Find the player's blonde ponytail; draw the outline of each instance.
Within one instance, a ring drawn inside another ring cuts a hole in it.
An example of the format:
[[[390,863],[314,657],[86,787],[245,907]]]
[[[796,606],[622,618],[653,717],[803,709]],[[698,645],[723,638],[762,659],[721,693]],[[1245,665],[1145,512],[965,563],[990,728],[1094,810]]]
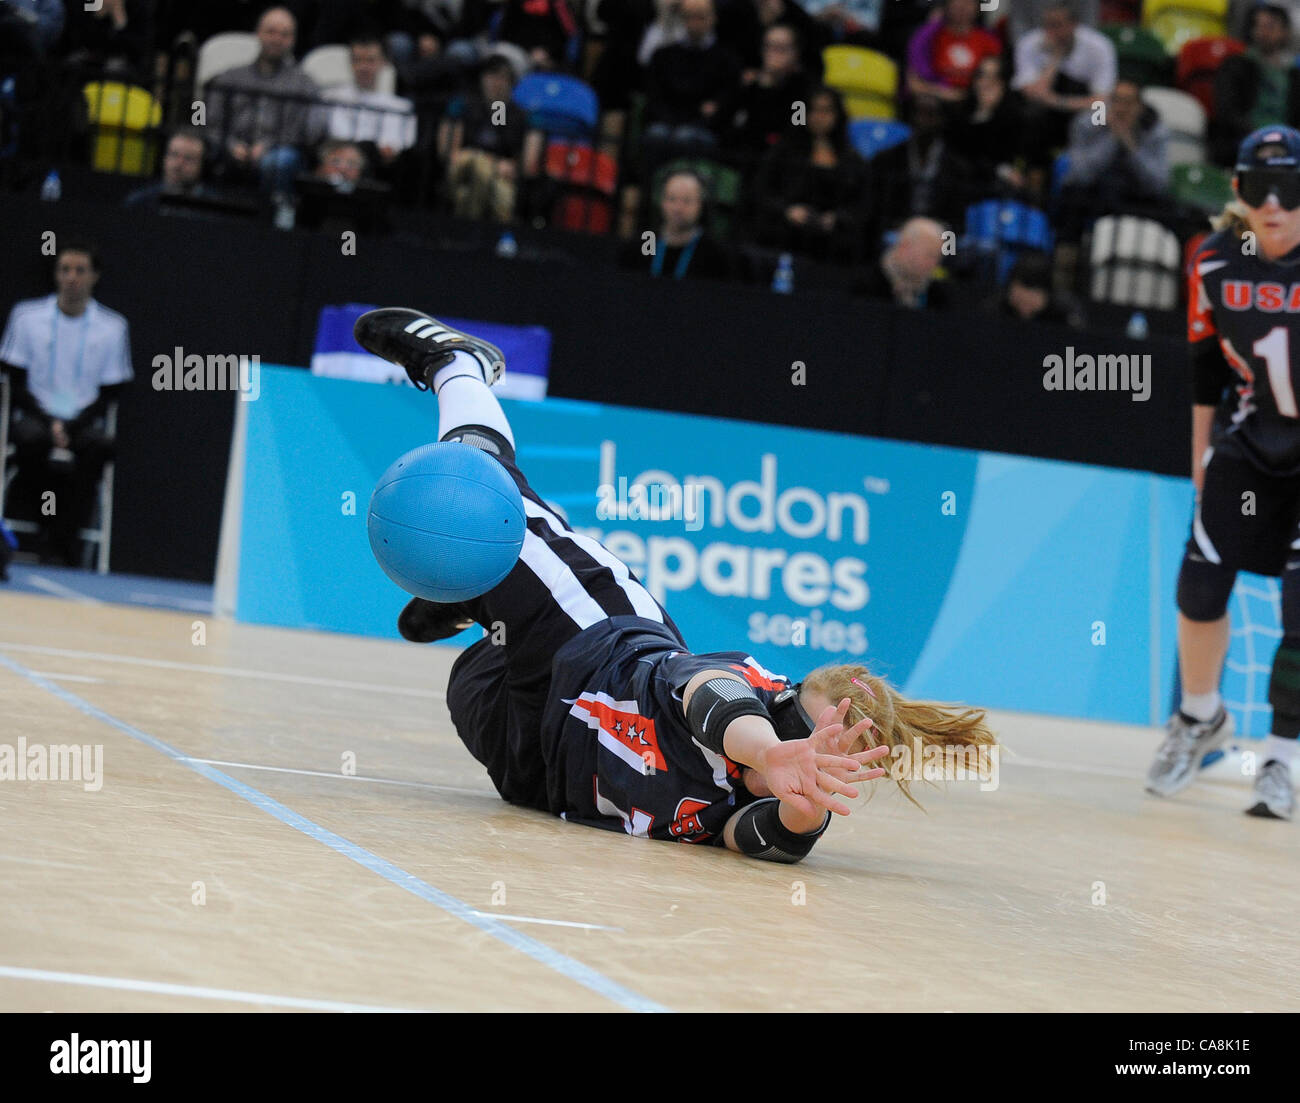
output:
[[[1239,240],[1248,229],[1247,209],[1240,199],[1235,197],[1227,203],[1219,215],[1211,217],[1209,221],[1215,231],[1228,231]]]
[[[846,697],[851,703],[845,722],[848,727],[869,716],[874,725],[850,752],[857,752],[885,744],[891,747],[891,757],[876,764],[885,768],[907,800],[921,807],[910,791],[909,778],[919,776],[932,781],[932,769],[919,774],[907,765],[916,762],[927,747],[946,748],[940,755],[924,756],[978,771],[977,763],[987,766],[991,750],[999,745],[987,723],[985,711],[965,706],[910,700],[858,663],[820,666],[803,679],[802,687],[820,694],[836,705]]]

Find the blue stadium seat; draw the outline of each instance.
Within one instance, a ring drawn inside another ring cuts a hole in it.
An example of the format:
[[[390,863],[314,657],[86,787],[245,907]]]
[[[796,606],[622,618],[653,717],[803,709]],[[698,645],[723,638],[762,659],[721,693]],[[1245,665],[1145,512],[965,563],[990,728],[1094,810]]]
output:
[[[967,208],[965,245],[994,263],[997,282],[1004,285],[1019,253],[1026,250],[1037,250],[1051,254],[1053,247],[1053,237],[1048,217],[1043,211],[1013,200],[988,200]]]
[[[908,140],[911,134],[911,129],[907,124],[893,120],[869,119],[858,119],[850,123],[849,128],[850,141],[857,153],[865,160],[869,160],[881,152],[897,146]]]
[[[579,79],[562,75],[540,73],[527,75],[516,85],[513,97],[516,103],[529,113],[530,125],[550,135],[583,138],[592,137],[596,128],[599,116],[599,106],[596,94],[591,87]]]

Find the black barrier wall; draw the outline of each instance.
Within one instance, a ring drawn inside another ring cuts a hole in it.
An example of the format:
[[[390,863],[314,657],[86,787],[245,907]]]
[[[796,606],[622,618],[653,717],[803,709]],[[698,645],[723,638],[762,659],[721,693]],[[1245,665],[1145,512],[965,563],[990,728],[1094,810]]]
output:
[[[237,398],[229,393],[154,391],[152,360],[160,354],[259,355],[264,363],[309,364],[320,307],[349,301],[409,306],[460,317],[545,326],[554,334],[550,393],[564,397],[1186,475],[1188,466],[1190,392],[1183,341],[1159,334],[1137,342],[1112,332],[1020,324],[978,312],[916,313],[828,292],[779,296],[757,287],[652,280],[555,253],[542,260],[501,260],[488,251],[362,238],[354,255],[345,255],[338,238],[126,211],[100,205],[9,200],[0,214],[8,261],[0,273],[0,308],[53,290],[43,234],[91,239],[103,255],[104,273],[95,297],[130,321],[136,379],[120,415],[113,570],[205,580],[213,576],[229,446]],[[1074,355],[1149,355],[1148,397],[1136,402],[1133,391],[1083,392],[1044,389],[1045,358]]]

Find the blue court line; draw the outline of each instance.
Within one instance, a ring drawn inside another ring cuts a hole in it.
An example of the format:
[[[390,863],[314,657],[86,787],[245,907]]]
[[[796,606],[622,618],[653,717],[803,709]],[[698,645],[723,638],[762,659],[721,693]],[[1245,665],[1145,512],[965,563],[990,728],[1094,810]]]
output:
[[[161,740],[142,731],[104,711],[0,653],[0,664],[83,713],[158,751],[196,773],[220,785],[265,812],[418,897],[434,905],[626,1009],[639,1012],[667,1012],[667,1008],[623,986],[591,968],[473,908],[384,859],[317,824],[252,787],[216,769],[196,761]]]

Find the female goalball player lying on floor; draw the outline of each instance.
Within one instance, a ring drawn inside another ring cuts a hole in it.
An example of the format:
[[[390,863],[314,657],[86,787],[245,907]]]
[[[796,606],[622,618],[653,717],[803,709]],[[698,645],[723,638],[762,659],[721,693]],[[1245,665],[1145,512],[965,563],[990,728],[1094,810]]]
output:
[[[414,597],[398,619],[402,636],[420,643],[448,637],[476,623],[493,630],[456,658],[446,697],[457,733],[507,801],[544,810],[575,822],[652,838],[725,845],[753,858],[795,863],[807,855],[835,815],[851,811],[837,796],[857,797],[854,785],[886,774],[876,763],[901,746],[914,753],[924,747],[991,747],[996,743],[981,710],[910,701],[858,664],[822,666],[796,685],[767,672],[743,651],[692,655],[672,619],[623,562],[592,538],[576,533],[534,492],[516,464],[512,430],[490,387],[505,367],[498,348],[413,311],[390,307],[365,314],[355,326],[360,345],[404,367],[418,387],[434,389],[439,401],[439,439],[481,449],[501,463],[521,491],[527,524],[520,558],[502,582],[475,599],[445,604]],[[906,778],[895,778],[909,800]]]

